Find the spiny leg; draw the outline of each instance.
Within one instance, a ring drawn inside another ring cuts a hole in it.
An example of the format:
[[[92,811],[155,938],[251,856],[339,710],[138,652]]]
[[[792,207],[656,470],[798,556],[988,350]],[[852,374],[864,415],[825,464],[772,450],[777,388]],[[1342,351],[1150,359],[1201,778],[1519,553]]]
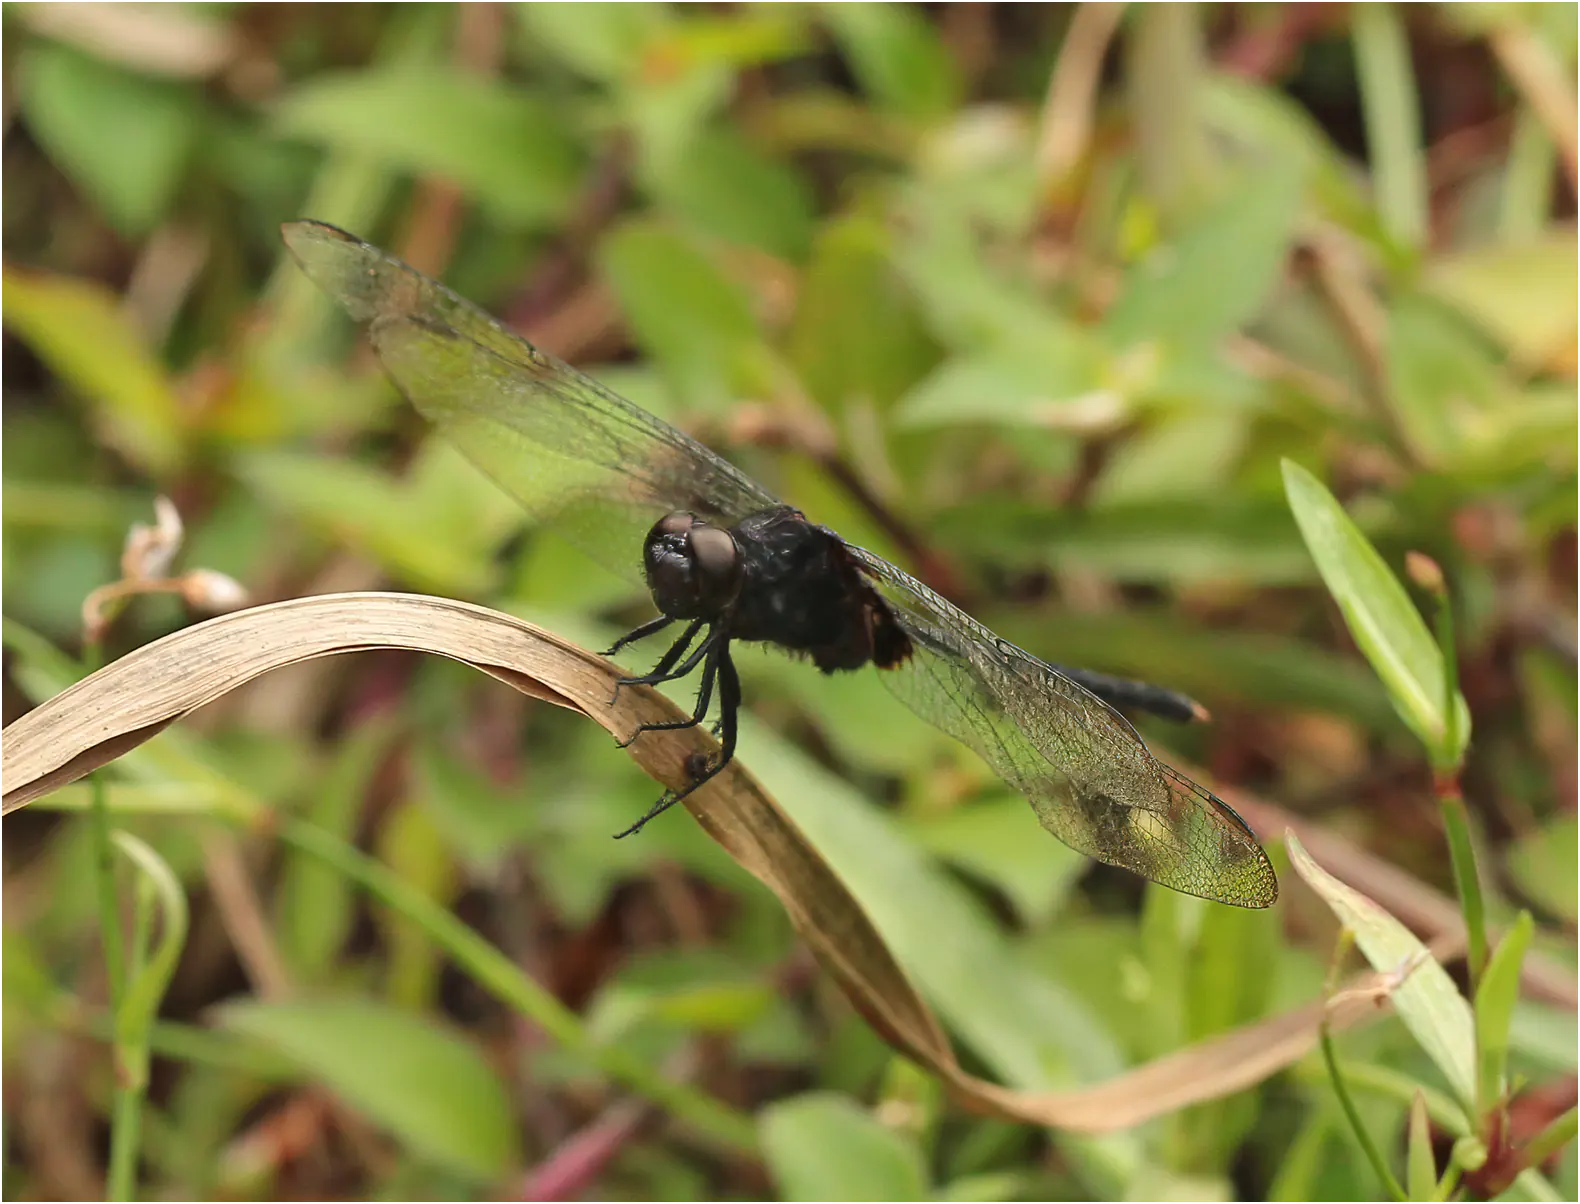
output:
[[[642,676],[620,679],[621,685],[657,685],[687,677],[711,653],[720,641],[720,629],[715,627],[698,647],[692,651],[679,666],[671,668],[674,659],[669,652],[651,672]]]
[[[602,656],[611,657],[628,645],[643,639],[669,626],[676,620],[670,616],[660,615],[621,636]]]
[[[695,726],[703,722],[710,703],[718,665],[718,658],[716,654],[705,659],[694,712],[689,719],[639,725],[629,738],[619,742],[619,747],[628,747],[640,735],[645,732],[683,729]]]
[[[723,738],[719,756],[699,771],[692,770],[692,781],[681,791],[667,791],[635,824],[615,835],[617,839],[636,833],[650,821],[684,799],[723,770],[733,758],[737,741],[737,725],[741,696],[739,680],[726,641],[719,649],[717,660],[721,717],[720,722]]]
[[[688,666],[677,674],[669,674],[675,663],[688,649],[691,642],[705,622],[700,618],[689,625],[660,659],[651,673],[636,677],[618,678],[610,703],[611,707],[617,704],[621,688],[628,685],[653,684],[669,680],[674,676],[682,676],[695,667],[695,660],[689,661]]]

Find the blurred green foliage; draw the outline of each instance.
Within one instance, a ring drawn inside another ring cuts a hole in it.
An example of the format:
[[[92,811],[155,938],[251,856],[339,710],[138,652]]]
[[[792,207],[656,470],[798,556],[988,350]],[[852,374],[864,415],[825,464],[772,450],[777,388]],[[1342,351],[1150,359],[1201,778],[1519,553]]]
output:
[[[1282,459],[1325,483],[1395,576],[1408,549],[1442,564],[1460,621],[1460,679],[1474,734],[1463,773],[1495,927],[1532,908],[1537,952],[1573,972],[1576,476],[1574,150],[1547,114],[1574,101],[1575,6],[1065,6],[415,5],[126,7],[85,24],[55,6],[6,5],[4,495],[8,719],[81,675],[79,611],[159,492],[175,499],[188,526],[182,564],[226,571],[260,599],[378,586],[465,595],[601,648],[647,612],[647,601],[551,538],[422,428],[279,248],[279,222],[310,215],[395,250],[637,402],[701,435],[821,522],[919,571],[865,495],[954,573],[980,619],[1038,655],[1185,688],[1213,710],[1211,726],[1143,729],[1156,747],[1341,835],[1444,894],[1453,890],[1422,752],[1341,623],[1285,500]],[[917,1099],[886,1046],[802,960],[778,906],[680,814],[612,843],[655,790],[597,730],[448,664],[369,654],[277,674],[121,760],[105,775],[114,821],[155,847],[193,897],[190,941],[149,1038],[155,1059],[140,1168],[143,1195],[479,1196],[549,1181],[572,1134],[609,1141],[569,1190],[614,1198],[1367,1198],[1378,1188],[1313,1058],[1260,1087],[1100,1140],[1031,1132]],[[979,1071],[1013,1088],[1075,1088],[1318,996],[1332,924],[1289,874],[1279,910],[1252,916],[1178,897],[1075,859],[972,756],[895,705],[870,675],[828,679],[772,654],[747,654],[744,760],[831,861]],[[111,1110],[89,834],[77,814],[8,820],[4,1069],[20,1090],[4,1173],[7,1195],[93,1196],[105,1167],[94,1122]],[[720,1158],[659,1123],[625,1124],[612,1081],[494,1004],[419,924],[370,904],[349,876],[251,831],[242,864],[290,997],[271,998],[225,907],[211,841],[227,820],[272,810],[301,817],[378,857],[420,895],[458,914],[578,1015],[590,1048],[623,1048],[756,1118],[759,1167]],[[1402,1151],[1414,1083],[1445,1085],[1399,1023],[1343,1034],[1364,1120],[1386,1151]],[[1527,997],[1512,1009],[1511,1072],[1534,1096],[1575,1074],[1572,1003]],[[111,629],[112,656],[191,620],[171,598],[143,599]],[[1554,1182],[1575,1192],[1572,1150]]]

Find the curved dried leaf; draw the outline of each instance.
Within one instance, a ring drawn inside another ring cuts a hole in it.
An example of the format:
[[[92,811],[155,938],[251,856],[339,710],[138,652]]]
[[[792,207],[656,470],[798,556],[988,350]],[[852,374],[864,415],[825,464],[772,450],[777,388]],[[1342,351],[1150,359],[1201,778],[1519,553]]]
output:
[[[269,670],[339,653],[394,647],[437,654],[467,663],[536,698],[582,712],[622,740],[640,724],[680,718],[674,704],[650,689],[627,689],[610,705],[618,667],[539,628],[477,605],[436,597],[385,592],[310,596],[219,616],[149,644],[73,685],[6,728],[0,748],[6,791],[0,809],[7,813],[106,764],[196,709]],[[1089,1088],[1053,1093],[1016,1092],[964,1072],[940,1026],[862,909],[820,854],[737,760],[684,803],[706,832],[778,897],[802,938],[857,1008],[886,1041],[939,1076],[964,1108],[1021,1122],[1092,1134],[1135,1126],[1175,1109],[1243,1090],[1304,1056],[1316,1043],[1319,1003],[1221,1035]],[[682,730],[650,733],[626,750],[647,773],[666,785],[682,784],[688,757],[716,747],[704,732]],[[1364,992],[1329,1022],[1341,1026],[1379,1014]]]

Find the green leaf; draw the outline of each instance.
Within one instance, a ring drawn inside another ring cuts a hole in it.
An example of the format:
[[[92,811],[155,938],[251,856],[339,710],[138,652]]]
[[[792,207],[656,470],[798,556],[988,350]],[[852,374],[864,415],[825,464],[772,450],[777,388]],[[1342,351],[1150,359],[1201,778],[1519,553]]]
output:
[[[1157,249],[1128,273],[1122,293],[1105,318],[1104,329],[1119,348],[1156,339],[1182,348],[1210,342],[1235,331],[1257,314],[1278,278],[1303,200],[1303,173],[1291,167],[1255,171],[1225,191],[1223,200],[1188,227],[1168,246]]]
[[[775,1007],[776,995],[764,980],[717,950],[700,949],[647,955],[633,960],[604,985],[588,1015],[588,1026],[596,1040],[606,1044],[624,1042],[637,1025],[653,1022],[689,1030],[724,1033],[738,1032],[766,1016]]]
[[[685,219],[699,232],[760,249],[788,260],[804,257],[814,230],[813,198],[801,175],[779,160],[771,157],[732,126],[723,125],[698,131],[680,151],[655,163],[646,180],[656,202]]]
[[[281,1003],[239,1002],[218,1009],[219,1023],[281,1053],[374,1122],[386,1128],[415,1153],[480,1186],[497,1180],[517,1161],[517,1136],[511,1099],[477,1048],[466,1040],[408,1013],[365,1000],[346,999]]]
[[[189,87],[136,75],[60,44],[35,40],[20,65],[20,103],[33,136],[62,170],[78,184],[125,237],[140,237],[166,218],[194,141],[201,110],[195,93]]]
[[[1481,1114],[1486,1116],[1500,1102],[1508,1090],[1507,1069],[1513,1013],[1519,997],[1520,975],[1523,959],[1534,937],[1535,927],[1530,913],[1522,910],[1493,952],[1477,990],[1475,1002],[1476,1038],[1479,1067],[1479,1103]]]
[[[1087,867],[1086,859],[1060,842],[1028,840],[1025,825],[1026,802],[1022,797],[1008,795],[963,806],[917,821],[911,829],[918,843],[939,858],[1006,893],[1022,917],[1035,926],[1046,921],[1064,904],[1067,895]]]
[[[632,220],[605,238],[599,263],[615,290],[636,337],[658,360],[676,395],[695,405],[719,404],[735,392],[730,383],[759,342],[756,322],[746,297],[695,244],[655,223]]]
[[[1532,369],[1546,364],[1565,347],[1573,345],[1580,309],[1577,303],[1577,247],[1574,232],[1553,231],[1538,241],[1516,245],[1500,244],[1476,246],[1434,257],[1425,275],[1425,286],[1436,296],[1457,308],[1499,343],[1519,364]]]
[[[1309,174],[1311,200],[1330,218],[1372,240],[1378,231],[1374,212],[1350,161],[1338,150],[1312,112],[1282,90],[1220,72],[1200,82],[1201,118],[1219,142],[1245,151],[1237,158],[1257,163],[1273,156]]]
[[[375,839],[375,854],[412,889],[442,907],[449,907],[459,892],[459,872],[432,814],[416,800],[408,798],[396,802],[381,818]],[[427,927],[400,913],[380,912],[375,914],[382,934],[385,959],[383,986],[386,999],[415,1013],[433,1009],[436,1004],[443,953]]]
[[[1580,820],[1570,814],[1555,817],[1542,826],[1517,838],[1507,852],[1508,869],[1527,896],[1572,922],[1576,917],[1576,883],[1580,878]]]
[[[653,3],[606,3],[590,2],[573,5],[545,4],[517,4],[510,9],[521,23],[528,42],[541,47],[583,75],[609,84],[630,76],[639,65],[643,54],[670,23],[667,6]]]
[[[1436,1198],[1437,1176],[1433,1151],[1429,1116],[1423,1094],[1417,1092],[1410,1108],[1407,1144],[1407,1162],[1406,1189],[1409,1199],[1419,1201],[1429,1201]]]
[[[370,154],[394,167],[447,180],[470,192],[502,223],[530,225],[551,221],[565,214],[578,188],[582,162],[574,139],[552,106],[510,86],[442,67],[403,67],[319,75],[284,95],[274,111],[276,130],[285,135]]]
[[[890,233],[883,224],[864,215],[852,215],[827,223],[817,237],[811,261],[800,288],[789,342],[791,359],[809,393],[829,412],[842,413],[854,404],[868,404],[882,411],[888,408],[937,359],[911,295],[890,264]]]
[[[1482,415],[1513,405],[1513,386],[1494,361],[1491,348],[1466,323],[1443,306],[1414,294],[1404,293],[1394,299],[1388,317],[1387,362],[1389,400],[1417,453],[1435,463],[1451,458],[1476,432],[1473,423]]]
[[[814,844],[864,908],[898,960],[941,1012],[941,1017],[1006,1084],[1033,1090],[1093,1081],[1119,1073],[1126,1063],[1111,1033],[1070,988],[1024,964],[980,900],[903,837],[897,824],[766,726],[743,718],[742,747],[750,749],[750,769]],[[1093,1187],[1118,1192],[1138,1172],[1145,1155],[1132,1134],[1112,1134],[1099,1138],[1060,1138],[1060,1149],[1076,1160]],[[1048,840],[1027,808],[1026,840]]]
[[[1262,1018],[1275,1009],[1269,1007],[1279,977],[1272,969],[1278,964],[1281,926],[1272,913],[1225,907],[1202,907],[1194,948],[1186,955],[1183,975],[1188,1040],[1193,1044]],[[1226,1172],[1261,1113],[1261,1104],[1256,1092],[1247,1090],[1190,1110],[1180,1121],[1194,1151],[1193,1168]]]
[[[489,586],[494,575],[483,548],[460,536],[433,511],[402,486],[376,470],[350,460],[284,452],[256,452],[237,459],[235,473],[274,506],[302,520],[324,534],[374,558],[424,588],[463,594],[480,592]]]
[[[971,1173],[950,1181],[939,1190],[937,1198],[941,1200],[968,1204],[975,1202],[1005,1201],[1029,1198],[1035,1190],[1031,1174],[1019,1171]]]
[[[1436,764],[1454,764],[1462,755],[1470,737],[1470,716],[1461,694],[1454,690],[1456,746],[1446,748],[1445,671],[1442,655],[1422,618],[1397,578],[1324,486],[1305,469],[1287,459],[1282,462],[1287,497],[1305,542],[1358,647],[1382,680],[1399,715],[1426,746]]]
[[[111,834],[115,846],[137,870],[137,891],[150,893],[157,902],[161,921],[155,945],[126,985],[114,1021],[117,1043],[131,1063],[122,1067],[131,1073],[138,1087],[147,1082],[148,1036],[185,944],[188,927],[188,906],[181,884],[164,859],[143,841],[122,830]]]
[[[110,443],[151,474],[162,476],[177,470],[184,456],[185,419],[171,380],[109,291],[90,281],[5,270],[3,300],[5,322],[69,386],[96,404]]]
[[[913,1143],[882,1124],[846,1097],[829,1093],[811,1093],[772,1105],[761,1114],[760,1127],[763,1153],[781,1199],[792,1201],[852,1200],[857,1201],[923,1200],[930,1195],[920,1153]]]
[[[1130,412],[1125,394],[1107,382],[1099,349],[1089,339],[1054,322],[1046,326],[1044,347],[1035,358],[1001,352],[957,356],[944,362],[907,392],[895,409],[895,423],[902,428],[923,430],[940,427],[985,424],[1091,431],[1116,428]]]
[[[317,860],[293,849],[285,856],[276,897],[276,932],[298,980],[310,983],[323,981],[334,965],[335,957],[350,931],[354,910],[352,884]],[[391,723],[375,720],[360,724],[341,738],[304,808],[304,815],[316,826],[349,842],[354,841],[364,796],[396,733]]]
[[[1373,175],[1377,209],[1389,234],[1403,246],[1416,248],[1424,244],[1428,228],[1428,186],[1415,79],[1403,16],[1394,5],[1374,2],[1355,5],[1351,22],[1370,167]]]
[[[1354,935],[1356,943],[1372,967],[1380,973],[1404,976],[1389,996],[1400,1019],[1445,1078],[1468,1117],[1476,1114],[1475,1023],[1470,1006],[1443,967],[1413,933],[1376,903],[1327,873],[1309,855],[1291,831],[1285,837],[1291,865]]]
[[[821,6],[821,14],[862,86],[884,109],[915,120],[938,120],[952,112],[961,87],[952,59],[931,23],[916,9],[900,5],[871,3],[841,3]]]

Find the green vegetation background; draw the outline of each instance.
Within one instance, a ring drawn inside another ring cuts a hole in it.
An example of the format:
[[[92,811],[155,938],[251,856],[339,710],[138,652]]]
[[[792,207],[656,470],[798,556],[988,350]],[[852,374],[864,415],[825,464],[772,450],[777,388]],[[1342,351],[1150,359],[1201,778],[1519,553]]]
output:
[[[1340,835],[1438,891],[1452,890],[1425,763],[1323,592],[1284,499],[1281,457],[1325,480],[1396,570],[1412,548],[1444,565],[1460,612],[1462,680],[1476,732],[1464,784],[1483,842],[1495,921],[1534,908],[1538,949],[1572,967],[1576,908],[1574,6],[726,6],[421,5],[120,7],[84,24],[65,6],[5,6],[4,589],[8,721],[72,677],[29,633],[77,656],[83,597],[115,576],[124,533],[167,494],[187,524],[181,564],[229,573],[259,601],[353,587],[423,590],[487,602],[599,648],[648,612],[631,588],[547,538],[419,423],[280,249],[278,223],[310,215],[389,247],[631,398],[702,436],[815,517],[916,571],[919,544],[971,594],[978,618],[1042,657],[1163,682],[1200,698],[1216,721],[1186,731],[1143,725],[1159,750]],[[892,1054],[805,961],[776,905],[678,813],[616,845],[656,790],[595,728],[440,661],[367,654],[264,680],[114,768],[127,826],[155,846],[188,888],[193,927],[163,1008],[139,1173],[145,1196],[480,1196],[538,1191],[575,1133],[597,1152],[566,1191],[620,1198],[1369,1198],[1377,1191],[1314,1058],[1253,1091],[1109,1139],[1076,1141],[960,1115]],[[1333,928],[1290,874],[1274,912],[1234,914],[1092,868],[1053,840],[971,755],[913,719],[867,674],[825,681],[806,666],[749,654],[743,760],[825,849],[981,1074],[1023,1089],[1074,1087],[1319,995]],[[6,1195],[98,1194],[111,1087],[89,845],[80,819],[29,812],[6,823]],[[294,1003],[273,1004],[211,894],[224,884],[203,799],[216,781],[354,840],[482,933],[576,1012],[594,1042],[623,1045],[760,1122],[758,1158],[724,1160],[625,1103],[609,1082],[493,1003],[414,926],[368,904],[349,882],[252,834],[241,865]],[[1341,1038],[1370,1076],[1361,1109],[1385,1148],[1399,1148],[1411,1083],[1434,1072],[1395,1022]],[[1574,1084],[1574,1014],[1533,1000],[1515,1012],[1514,1064],[1535,1085]],[[193,620],[175,599],[138,600],[111,629],[111,656]],[[897,541],[862,493],[908,528]]]

